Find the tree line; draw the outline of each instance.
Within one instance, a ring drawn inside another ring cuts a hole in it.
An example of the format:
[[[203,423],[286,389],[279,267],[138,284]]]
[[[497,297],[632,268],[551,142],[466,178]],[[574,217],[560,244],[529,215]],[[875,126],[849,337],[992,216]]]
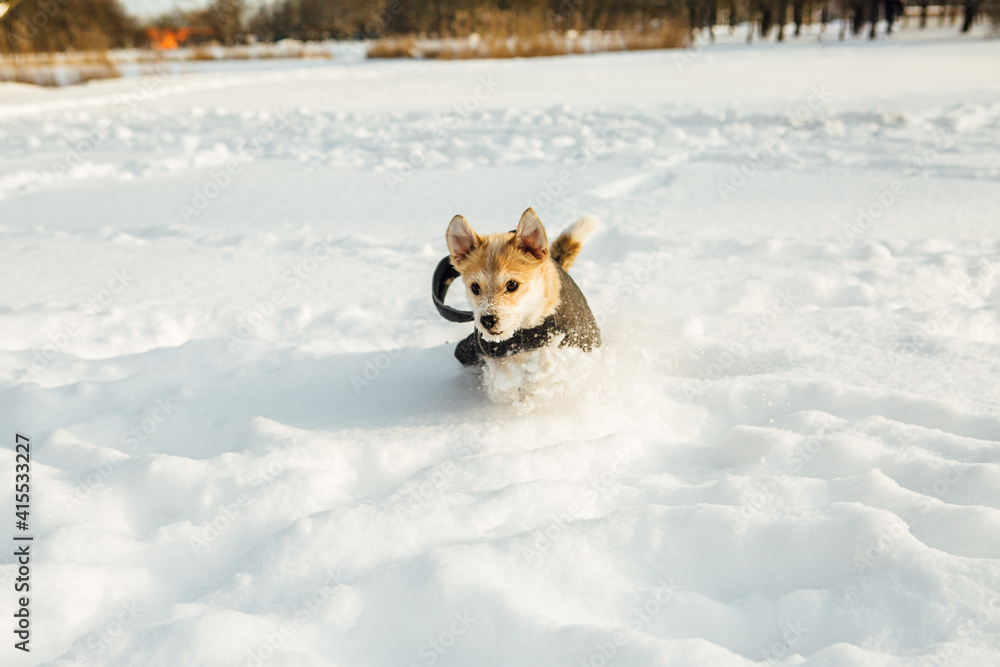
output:
[[[643,29],[660,20],[686,24],[690,30],[707,29],[721,25],[733,27],[745,22],[754,25],[753,36],[783,40],[788,25],[795,36],[815,20],[825,24],[837,19],[854,35],[862,35],[867,26],[869,37],[876,37],[875,25],[884,19],[891,30],[904,13],[903,0],[276,0],[257,11],[248,21],[247,30],[261,40],[374,38],[385,35],[463,36],[493,28],[506,16],[533,17],[538,30]],[[919,27],[928,26],[931,6],[940,8],[939,22],[952,24],[961,16],[961,32],[968,32],[975,20],[983,16],[1000,26],[1000,0],[913,0],[921,9]],[[222,3],[235,0],[215,0]]]
[[[499,24],[512,24],[516,16],[518,26],[540,30],[642,30],[665,20],[685,25],[691,30],[702,30],[721,25],[733,28],[744,22],[754,25],[753,36],[784,40],[787,25],[797,37],[805,26],[817,21],[825,24],[837,19],[854,35],[861,35],[867,27],[869,37],[875,37],[875,24],[884,20],[891,29],[904,14],[903,0],[276,0],[251,15],[246,30],[260,40],[301,39],[354,39],[407,35],[463,37],[473,32],[485,33]],[[913,0],[921,8],[920,27],[928,26],[931,6],[940,8],[939,22],[952,24],[961,16],[961,32],[967,32],[975,20],[984,16],[1000,26],[1000,0]],[[215,0],[222,3],[236,0]]]
[[[0,16],[0,52],[15,52],[103,51],[112,48],[130,46],[142,35],[138,23],[128,15],[117,0],[11,0],[6,13]]]
[[[224,44],[242,43],[250,38],[266,42],[283,40],[368,39],[386,36],[417,35],[433,37],[462,37],[472,34],[523,34],[527,32],[609,30],[643,31],[668,22],[712,35],[710,28],[721,25],[732,27],[747,22],[754,26],[750,39],[782,39],[799,35],[805,25],[842,19],[842,30],[875,38],[875,22],[886,20],[891,29],[903,12],[902,0],[271,0],[251,11],[245,0],[213,0],[206,8],[196,11],[167,13],[144,25],[124,11],[118,0],[13,0],[0,20],[0,50],[7,52],[90,50],[150,45],[146,27],[170,28],[199,27]],[[929,24],[929,6],[943,7],[939,21],[955,22],[961,17],[961,30],[966,33],[978,17],[985,16],[1000,26],[1000,0],[913,0],[921,8],[920,27]]]

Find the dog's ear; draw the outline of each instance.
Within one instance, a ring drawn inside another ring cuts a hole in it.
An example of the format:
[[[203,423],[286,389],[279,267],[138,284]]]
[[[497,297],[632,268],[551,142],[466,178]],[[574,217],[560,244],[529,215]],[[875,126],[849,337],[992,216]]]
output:
[[[522,215],[515,232],[512,242],[517,248],[531,255],[538,260],[544,259],[548,252],[548,247],[546,233],[538,217],[532,208],[528,208]]]
[[[456,215],[451,221],[446,232],[446,237],[448,248],[453,260],[457,261],[465,258],[473,250],[484,241],[471,227],[464,217],[460,215]]]

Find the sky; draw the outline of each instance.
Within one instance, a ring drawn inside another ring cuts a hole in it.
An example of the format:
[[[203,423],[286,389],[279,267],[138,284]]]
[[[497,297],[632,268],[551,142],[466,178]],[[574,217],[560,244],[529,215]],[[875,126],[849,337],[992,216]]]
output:
[[[209,0],[119,0],[129,13],[136,16],[155,16],[174,9],[188,10],[198,8],[209,4]]]

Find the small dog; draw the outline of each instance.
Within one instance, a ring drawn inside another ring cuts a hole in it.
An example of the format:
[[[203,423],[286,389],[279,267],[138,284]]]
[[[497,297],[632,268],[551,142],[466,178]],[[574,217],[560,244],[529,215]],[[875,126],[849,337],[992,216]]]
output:
[[[551,345],[578,347],[588,352],[601,345],[600,331],[584,296],[567,272],[580,252],[583,244],[599,227],[597,219],[591,216],[582,218],[560,235],[550,247],[542,223],[530,207],[523,213],[515,231],[482,237],[474,231],[464,217],[457,215],[450,222],[446,235],[452,265],[462,277],[474,315],[475,332],[458,344],[455,355],[463,365],[472,366]]]

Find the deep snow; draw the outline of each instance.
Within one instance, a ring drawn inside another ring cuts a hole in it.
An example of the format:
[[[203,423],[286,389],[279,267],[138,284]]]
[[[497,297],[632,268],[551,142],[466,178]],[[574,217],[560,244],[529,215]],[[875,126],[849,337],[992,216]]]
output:
[[[11,649],[13,549],[0,549],[3,665],[630,665],[987,665],[1000,663],[1000,182],[1000,42],[903,39],[872,44],[794,44],[498,62],[337,64],[311,69],[120,80],[52,92],[0,85],[0,424],[0,512],[13,527],[14,430],[33,436],[33,634],[30,660]],[[552,234],[585,213],[604,222],[572,270],[602,325],[606,342],[579,391],[519,406],[497,405],[451,354],[470,326],[446,323],[431,310],[429,284],[450,216],[461,212],[480,232],[508,230],[531,204]]]

